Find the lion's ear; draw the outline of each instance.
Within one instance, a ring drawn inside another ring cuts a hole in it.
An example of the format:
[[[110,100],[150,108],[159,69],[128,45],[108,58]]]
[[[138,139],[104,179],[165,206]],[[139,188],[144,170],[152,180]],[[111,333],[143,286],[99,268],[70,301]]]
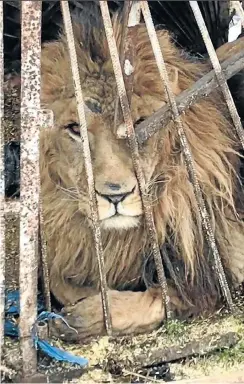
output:
[[[174,66],[170,66],[169,70],[167,67],[168,73],[168,75],[171,86],[173,91],[175,95],[177,95],[181,93],[181,90],[179,86],[179,69]]]

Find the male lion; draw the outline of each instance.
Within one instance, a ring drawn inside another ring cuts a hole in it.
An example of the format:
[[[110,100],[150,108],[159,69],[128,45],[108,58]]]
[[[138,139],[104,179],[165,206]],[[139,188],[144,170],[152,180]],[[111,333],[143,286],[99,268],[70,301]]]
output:
[[[159,327],[165,317],[165,311],[152,257],[149,238],[146,230],[141,200],[127,141],[116,136],[123,126],[123,119],[114,127],[114,112],[117,95],[116,85],[105,34],[101,30],[93,29],[89,41],[85,41],[82,27],[75,26],[75,35],[81,82],[86,105],[88,128],[104,254],[114,334],[128,334],[148,331]],[[51,292],[64,307],[63,313],[70,325],[76,329],[77,333],[58,323],[53,328],[66,339],[79,340],[105,332],[101,301],[98,263],[95,253],[78,117],[66,38],[62,35],[58,41],[45,44],[42,53],[42,104],[54,112],[55,120],[53,129],[43,131],[41,138],[41,182],[46,236],[48,244],[48,259]],[[189,180],[175,124],[171,122],[139,148],[141,162],[147,185],[147,192],[152,196],[154,218],[162,254],[168,253],[174,272],[166,267],[171,309],[180,316],[203,312],[215,306],[221,297],[218,280],[212,267],[211,254],[204,238],[200,217],[192,186]],[[244,275],[243,225],[236,211],[236,206],[239,184],[238,176],[240,161],[238,153],[239,142],[234,134],[225,105],[219,93],[215,92],[212,96],[191,107],[182,118],[186,135],[192,151],[196,173],[201,185],[224,266],[230,283],[237,284],[243,281]],[[131,107],[134,126],[167,103],[167,98],[158,71],[145,26],[141,23],[136,32],[134,84]],[[173,44],[167,31],[157,32],[167,66],[172,88],[176,95],[189,87],[210,68],[207,64],[192,61]],[[121,24],[115,17],[114,26],[116,40],[119,46],[121,36]]]

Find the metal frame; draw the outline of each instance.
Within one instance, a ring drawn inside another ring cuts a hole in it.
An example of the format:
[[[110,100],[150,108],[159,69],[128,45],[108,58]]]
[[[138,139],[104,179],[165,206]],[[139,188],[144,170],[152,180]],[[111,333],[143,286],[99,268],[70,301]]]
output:
[[[148,232],[151,239],[154,258],[162,291],[162,299],[165,304],[167,316],[170,317],[169,300],[167,293],[167,285],[156,233],[151,205],[148,200],[145,182],[138,155],[138,142],[148,139],[164,123],[173,118],[177,128],[186,164],[198,204],[207,241],[212,252],[221,288],[229,306],[232,307],[232,300],[223,269],[199,183],[193,165],[193,161],[180,116],[193,101],[207,95],[204,89],[208,81],[212,82],[208,95],[215,86],[219,85],[223,93],[240,140],[244,149],[244,135],[241,122],[225,79],[244,67],[243,58],[240,53],[240,63],[226,74],[221,67],[213,47],[196,0],[190,2],[194,15],[208,51],[214,70],[198,81],[191,90],[184,91],[189,96],[184,105],[179,105],[180,95],[175,98],[170,86],[162,52],[158,40],[147,1],[129,1],[125,13],[126,26],[125,33],[124,52],[118,53],[113,32],[107,1],[99,1],[106,35],[110,52],[126,129],[126,135],[130,144],[131,154],[142,198]],[[5,214],[10,211],[20,215],[20,337],[24,377],[35,374],[37,366],[36,353],[32,340],[31,333],[37,314],[36,294],[37,290],[37,260],[38,232],[40,228],[43,235],[43,222],[39,221],[41,205],[39,167],[39,128],[52,126],[52,115],[48,110],[45,115],[40,105],[41,5],[42,1],[24,1],[22,5],[22,58],[21,75],[22,79],[21,100],[21,202],[4,203],[4,153],[3,149],[4,135],[2,123],[3,117],[3,4],[1,0],[0,5],[0,183],[0,321],[0,359],[4,338],[5,262]],[[130,99],[132,91],[133,69],[133,53],[129,48],[129,43],[133,42],[133,29],[140,19],[140,8],[142,12],[160,75],[168,96],[170,107],[165,107],[134,129],[130,109]],[[108,334],[112,335],[112,328],[102,246],[92,168],[84,106],[73,33],[68,1],[60,1],[68,44],[79,118],[80,119],[82,143],[86,170],[96,252],[99,266],[105,326]],[[201,84],[202,94],[197,85]],[[144,129],[149,123],[149,131]],[[241,15],[244,24],[243,9]],[[153,129],[150,123],[155,122]],[[130,71],[126,71],[129,63]],[[193,99],[189,98],[192,91]]]

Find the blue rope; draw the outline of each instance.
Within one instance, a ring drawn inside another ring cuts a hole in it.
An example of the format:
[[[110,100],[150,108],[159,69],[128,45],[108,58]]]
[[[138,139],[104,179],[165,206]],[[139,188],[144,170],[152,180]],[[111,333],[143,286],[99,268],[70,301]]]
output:
[[[38,296],[38,312],[39,314],[34,325],[32,335],[35,348],[41,350],[45,354],[54,359],[60,361],[69,362],[67,363],[76,364],[85,367],[88,365],[88,360],[82,357],[74,355],[50,344],[45,340],[39,339],[37,331],[37,327],[40,322],[47,321],[52,319],[57,318],[61,319],[67,326],[67,327],[71,328],[62,316],[54,313],[45,311],[43,299],[39,294]],[[6,292],[5,309],[5,320],[4,331],[6,336],[15,337],[19,337],[19,330],[17,322],[14,317],[19,315],[19,302],[20,296],[18,290],[14,291],[10,291]]]

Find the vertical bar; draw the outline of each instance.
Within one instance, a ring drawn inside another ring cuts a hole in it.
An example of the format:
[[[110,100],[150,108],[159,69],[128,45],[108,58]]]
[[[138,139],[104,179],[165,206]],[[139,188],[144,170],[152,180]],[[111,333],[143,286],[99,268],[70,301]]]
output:
[[[129,16],[128,26],[131,27],[138,25],[140,22],[141,12],[141,8],[140,1],[136,0],[133,0],[132,3],[131,10]]]
[[[167,283],[158,242],[152,209],[152,205],[147,193],[145,180],[141,166],[140,161],[138,146],[133,125],[128,98],[127,97],[124,81],[117,48],[110,16],[107,1],[99,1],[102,15],[109,49],[116,81],[119,96],[125,124],[126,126],[126,133],[130,147],[134,169],[138,182],[142,199],[142,202],[145,215],[145,219],[148,232],[152,246],[152,251],[157,271],[159,283],[162,290],[162,297],[165,307],[167,319],[171,317],[167,287]]]
[[[132,6],[132,2],[133,1],[129,0],[125,2],[124,1],[123,10],[122,27],[120,44],[119,51],[120,62],[122,67],[124,66],[125,56],[125,48],[127,39],[128,29],[129,14],[130,14]],[[117,95],[115,103],[114,122],[114,130],[116,131],[117,126],[119,119],[121,119],[119,107],[120,104],[119,95]]]
[[[39,178],[39,130],[40,90],[41,28],[41,1],[22,1],[21,24],[22,37],[21,42],[21,149],[21,161],[20,226],[20,319],[19,327],[20,329],[20,343],[23,362],[23,376],[26,377],[30,376],[36,372],[37,358],[31,335],[32,329],[37,316],[37,272],[38,264],[37,260],[38,240]]]
[[[182,149],[184,154],[187,170],[193,187],[202,221],[202,224],[208,245],[212,252],[214,261],[214,266],[217,273],[221,289],[228,305],[231,310],[233,308],[233,304],[231,295],[225,275],[213,232],[209,215],[205,203],[198,179],[196,174],[190,149],[185,133],[181,118],[180,117],[174,94],[171,88],[163,56],[152,19],[149,7],[147,1],[141,1],[141,7],[146,26],[158,68],[160,76],[164,85],[170,106],[171,106],[175,122],[178,132]]]
[[[4,97],[3,88],[4,66],[4,58],[3,35],[3,1],[0,1],[0,364],[1,366],[2,353],[4,341],[4,330],[5,290],[5,224],[4,207],[5,191],[4,168],[4,128],[3,124],[4,112]],[[1,381],[1,369],[0,371],[0,383]]]
[[[120,62],[123,69],[124,79],[127,96],[129,104],[131,103],[131,98],[133,90],[134,69],[133,66],[135,52],[134,48],[135,42],[135,31],[136,25],[138,25],[140,21],[141,10],[140,6],[140,2],[135,0],[129,0],[124,3],[124,10],[123,27],[121,36],[120,47]],[[120,100],[118,95],[116,99],[115,106],[114,123],[115,121],[115,132],[116,130],[119,114],[119,104]],[[117,133],[118,137],[122,136],[126,137],[126,133],[121,131],[122,126],[121,124]]]
[[[126,92],[129,104],[131,104],[131,99],[133,91],[134,73],[134,69],[135,49],[134,49],[136,42],[136,27],[140,21],[141,9],[140,2],[133,0],[132,3],[128,21],[128,28],[127,35],[125,43],[125,59],[123,65]]]
[[[201,11],[197,2],[198,1],[190,1],[190,5],[192,10],[200,32],[206,47],[214,70],[221,90],[225,100],[235,127],[238,136],[244,150],[244,132],[239,114],[238,113],[234,102],[225,78],[220,64],[216,53],[210,38],[206,25],[202,16]]]
[[[40,241],[39,248],[39,253],[41,261],[43,277],[43,286],[45,302],[45,306],[47,311],[51,311],[51,301],[50,286],[49,271],[47,257],[48,257],[47,248],[47,244],[46,240],[44,224],[43,209],[43,202],[41,190],[40,189],[39,200],[39,243]],[[40,113],[41,129],[52,129],[54,125],[54,120],[53,111],[45,109],[41,109]]]
[[[70,60],[74,86],[77,103],[77,108],[80,124],[80,132],[82,140],[82,147],[88,186],[89,199],[90,205],[94,239],[96,252],[99,268],[102,301],[105,325],[108,335],[111,335],[112,331],[112,327],[109,306],[106,277],[105,271],[103,250],[102,245],[98,214],[93,172],[91,158],[85,113],[84,103],[80,81],[79,70],[75,46],[73,30],[68,1],[60,1],[62,11],[68,45],[70,56]]]

